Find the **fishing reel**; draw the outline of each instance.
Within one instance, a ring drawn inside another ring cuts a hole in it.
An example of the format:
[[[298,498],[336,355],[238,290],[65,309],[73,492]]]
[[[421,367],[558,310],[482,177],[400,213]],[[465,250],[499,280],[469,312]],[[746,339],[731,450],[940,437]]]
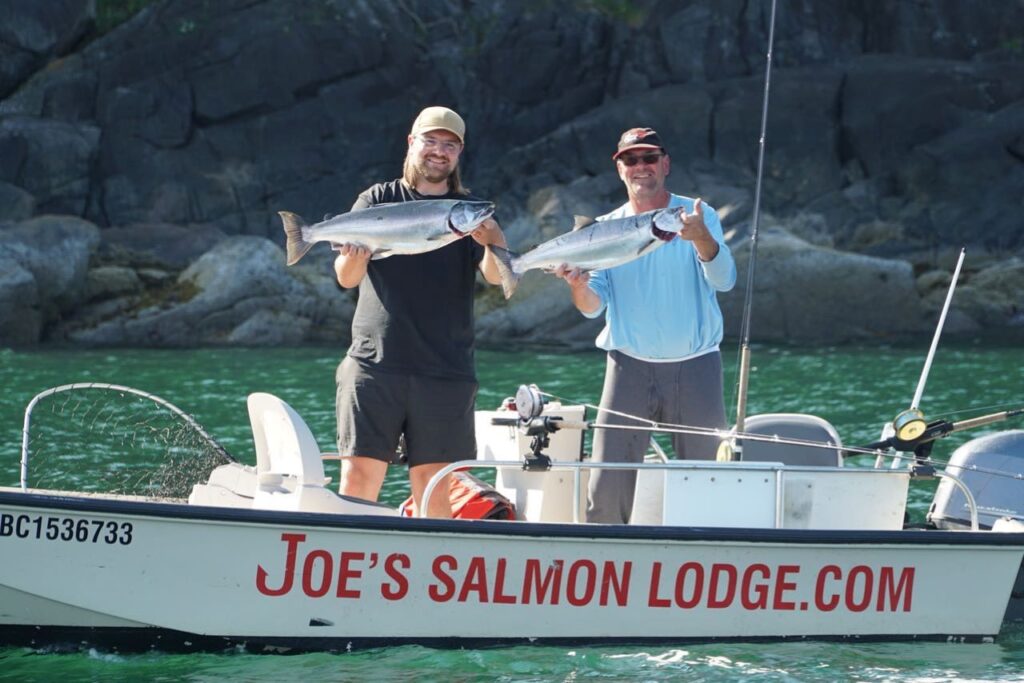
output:
[[[904,442],[912,442],[919,438],[924,433],[928,426],[925,420],[923,413],[919,410],[912,408],[899,413],[892,422],[892,427],[896,438]]]
[[[521,426],[527,436],[531,436],[530,452],[526,454],[523,466],[524,471],[545,471],[550,469],[551,465],[550,457],[542,451],[550,446],[550,434],[558,429],[549,418],[541,418],[545,401],[536,384],[519,386],[515,396],[515,406],[520,419]]]
[[[514,419],[494,417],[491,421],[492,424],[516,427],[526,436],[531,436],[530,451],[524,455],[523,469],[527,471],[540,471],[549,470],[551,466],[551,458],[542,451],[550,446],[550,435],[559,429],[561,418],[549,416],[542,416],[545,401],[541,392],[535,384],[520,385],[513,399],[506,399],[505,406],[515,408],[518,418]]]
[[[536,384],[526,385],[519,385],[514,399],[516,411],[523,423],[529,422],[542,414],[545,401],[537,385]]]

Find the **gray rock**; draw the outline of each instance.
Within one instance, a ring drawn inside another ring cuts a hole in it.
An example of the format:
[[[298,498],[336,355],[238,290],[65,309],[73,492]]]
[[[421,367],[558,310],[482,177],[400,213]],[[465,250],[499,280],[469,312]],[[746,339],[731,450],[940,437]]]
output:
[[[158,346],[186,346],[195,344],[255,343],[259,336],[265,333],[269,320],[311,319],[312,297],[309,287],[286,270],[284,252],[266,239],[254,237],[234,237],[223,241],[198,259],[181,274],[162,302],[139,311],[131,318],[117,318],[94,325],[84,325],[66,332],[72,340],[97,344],[142,344]],[[301,329],[305,335],[306,325],[296,325],[293,320],[286,325],[290,329]],[[288,339],[301,339],[283,330]]]
[[[513,340],[535,344],[556,343],[579,349],[593,348],[595,339],[603,324],[603,319],[594,320],[586,318],[573,306],[565,283],[549,274],[531,272],[525,275],[515,295],[517,302],[514,306],[500,305],[501,295],[497,288],[492,288],[484,302],[477,302],[477,335],[482,343],[505,347]]]
[[[970,276],[967,284],[957,288],[954,296],[953,305],[987,329],[1005,329],[1019,325],[1017,319],[1024,310],[1024,259],[1015,258],[990,266]]]
[[[277,346],[298,344],[307,338],[311,324],[311,320],[282,311],[259,310],[232,330],[226,338],[227,343],[249,346]]]
[[[131,225],[103,230],[98,255],[104,262],[114,264],[153,267],[178,271],[183,269],[226,237],[219,229],[201,226],[183,226],[163,223]]]
[[[917,290],[922,297],[930,294],[935,291],[940,290],[945,294],[951,280],[951,272],[943,270],[930,270],[918,276],[916,283]]]
[[[907,191],[925,203],[927,209],[913,225],[918,234],[926,233],[930,241],[953,245],[979,244],[985,248],[999,250],[1024,248],[1024,227],[1018,217],[1024,208],[1024,155],[1012,153],[1013,146],[1024,139],[1024,98],[994,112],[977,113],[958,127],[915,149],[900,170],[900,177],[907,185]],[[1024,65],[1017,77],[1024,82]]]
[[[793,204],[799,206],[828,192],[840,189],[843,183],[839,145],[840,130],[835,121],[835,113],[844,76],[842,70],[834,67],[819,67],[779,72],[772,80],[772,107],[767,134],[764,179],[768,206],[774,208]],[[714,160],[724,165],[756,170],[758,156],[757,133],[760,128],[763,77],[753,77],[714,85],[709,88],[716,103],[714,115]],[[692,154],[687,147],[683,153]]]
[[[11,221],[19,221],[28,219],[34,215],[36,202],[34,197],[29,193],[21,188],[6,182],[0,181],[0,220]]]
[[[175,279],[175,275],[165,270],[157,268],[139,268],[136,272],[141,282],[147,286],[162,286],[166,285]]]
[[[90,257],[99,242],[99,230],[95,225],[74,216],[40,216],[5,228],[0,227],[0,255],[4,255],[32,274],[35,282],[44,323],[73,308],[85,299],[86,278]]]
[[[104,266],[89,270],[87,274],[85,297],[87,301],[112,298],[117,296],[136,293],[142,289],[142,283],[139,277],[133,269],[119,266]]]
[[[218,259],[217,263],[254,289],[250,296],[208,273],[172,283],[141,275],[144,268],[176,275],[232,234],[283,241],[277,209],[312,217],[345,211],[362,188],[398,175],[409,123],[424,104],[449,104],[467,116],[465,178],[477,194],[499,201],[499,218],[513,246],[522,249],[569,228],[572,213],[601,214],[622,203],[624,194],[610,157],[621,130],[640,124],[657,127],[672,155],[671,191],[702,197],[719,210],[734,245],[750,232],[769,4],[730,0],[679,3],[462,3],[446,0],[323,2],[319,3],[171,0],[154,3],[114,31],[85,41],[95,6],[88,0],[12,0],[0,7],[0,180],[0,223],[23,220],[36,212],[72,213],[105,227],[95,265],[133,267],[146,285],[145,299],[60,311],[68,334],[107,334],[105,343],[217,343],[268,336],[273,320],[309,339],[333,341],[347,335],[354,294],[336,290],[328,266],[315,271],[292,269],[283,281],[267,271],[268,283],[299,287],[301,300],[288,288],[261,293],[260,284]],[[864,7],[856,3],[812,3],[779,8],[761,209],[818,249],[779,252],[806,278],[828,263],[856,282],[898,272],[948,269],[960,245],[968,245],[971,278],[1024,249],[1024,128],[1024,64],[1005,31],[1024,22],[1024,6],[1014,0],[979,3],[902,3],[883,0]],[[480,295],[482,334],[582,339],[592,332],[566,304],[560,284],[540,275],[508,304]],[[970,281],[983,301],[956,314],[979,325],[1000,325],[1019,316],[1004,292]],[[786,334],[820,334],[823,312],[786,300]],[[864,314],[858,302],[834,334],[841,337],[888,335],[900,327],[894,322],[846,324]],[[886,266],[829,251],[828,247],[894,260]],[[40,292],[44,329],[59,308]],[[894,294],[907,282],[872,284],[867,289]],[[931,291],[922,288],[924,318],[933,314]],[[259,262],[254,253],[236,255],[247,266]]]
[[[928,321],[922,311],[910,263],[869,257],[815,246],[778,229],[768,228],[759,236],[755,288],[753,295],[751,334],[754,341],[808,341],[830,343],[861,339],[883,339],[922,333],[928,329]],[[726,320],[727,333],[739,334],[746,281],[742,274],[735,289],[718,297]],[[750,250],[748,241],[733,250],[739,273],[746,273]]]
[[[38,291],[35,278],[31,272],[23,267],[0,246],[0,345],[25,346],[34,344],[39,341],[42,329],[42,321]]]
[[[95,16],[95,0],[50,0],[43,2],[32,0],[6,0],[0,7],[0,97],[4,97],[51,57],[62,54],[73,45],[90,29]]]
[[[18,186],[35,196],[38,212],[84,214],[89,197],[92,163],[98,148],[100,129],[90,124],[70,123],[19,116],[0,117],[0,179]]]

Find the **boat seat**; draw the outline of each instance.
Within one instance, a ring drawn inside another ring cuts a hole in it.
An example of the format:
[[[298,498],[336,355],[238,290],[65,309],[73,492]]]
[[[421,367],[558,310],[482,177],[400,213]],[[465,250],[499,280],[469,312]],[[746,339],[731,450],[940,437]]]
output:
[[[298,485],[325,486],[329,481],[325,475],[318,445],[308,426],[297,412],[281,399],[266,393],[253,393],[248,398],[247,405],[253,434],[256,456],[257,489],[281,486],[283,477],[293,477]]]
[[[813,415],[792,413],[770,413],[748,417],[745,422],[745,432],[783,438],[833,443],[836,449],[747,440],[742,443],[742,460],[756,462],[778,462],[793,466],[827,466],[841,467],[843,463],[841,439],[833,425],[821,418]]]
[[[330,480],[325,475],[320,450],[310,429],[294,409],[277,397],[264,393],[253,393],[248,398],[247,404],[252,429],[257,463],[255,468],[233,463],[219,467],[212,472],[207,484],[194,487],[190,502],[194,504],[348,514],[398,516],[398,510],[375,502],[338,494],[326,488]]]

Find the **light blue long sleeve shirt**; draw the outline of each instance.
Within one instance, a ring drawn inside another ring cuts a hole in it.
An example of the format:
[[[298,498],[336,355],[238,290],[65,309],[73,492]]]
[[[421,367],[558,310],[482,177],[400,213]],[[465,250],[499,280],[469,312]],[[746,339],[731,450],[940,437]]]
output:
[[[616,350],[638,359],[664,362],[684,360],[716,350],[723,337],[723,319],[716,297],[716,291],[728,291],[734,286],[736,278],[735,262],[725,242],[719,218],[711,206],[703,205],[705,225],[719,245],[718,254],[709,262],[701,262],[693,243],[677,237],[664,246],[638,259],[610,269],[593,271],[588,284],[601,301],[599,308],[585,315],[591,319],[605,313],[605,326],[596,339],[597,346],[606,350]],[[606,220],[635,215],[629,202],[596,220]],[[669,208],[685,207],[691,213],[696,200],[672,194]]]

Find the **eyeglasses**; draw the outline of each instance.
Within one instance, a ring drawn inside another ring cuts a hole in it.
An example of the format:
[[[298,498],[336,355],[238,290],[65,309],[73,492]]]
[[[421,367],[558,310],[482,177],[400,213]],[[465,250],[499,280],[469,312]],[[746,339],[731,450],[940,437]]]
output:
[[[621,155],[618,160],[622,162],[626,166],[632,167],[642,162],[643,164],[652,165],[658,162],[658,160],[666,155],[662,153],[651,153],[638,156],[634,155]]]
[[[457,153],[462,147],[461,143],[453,141],[444,141],[434,138],[421,135],[417,137],[425,149],[432,150],[438,149],[448,155]]]

